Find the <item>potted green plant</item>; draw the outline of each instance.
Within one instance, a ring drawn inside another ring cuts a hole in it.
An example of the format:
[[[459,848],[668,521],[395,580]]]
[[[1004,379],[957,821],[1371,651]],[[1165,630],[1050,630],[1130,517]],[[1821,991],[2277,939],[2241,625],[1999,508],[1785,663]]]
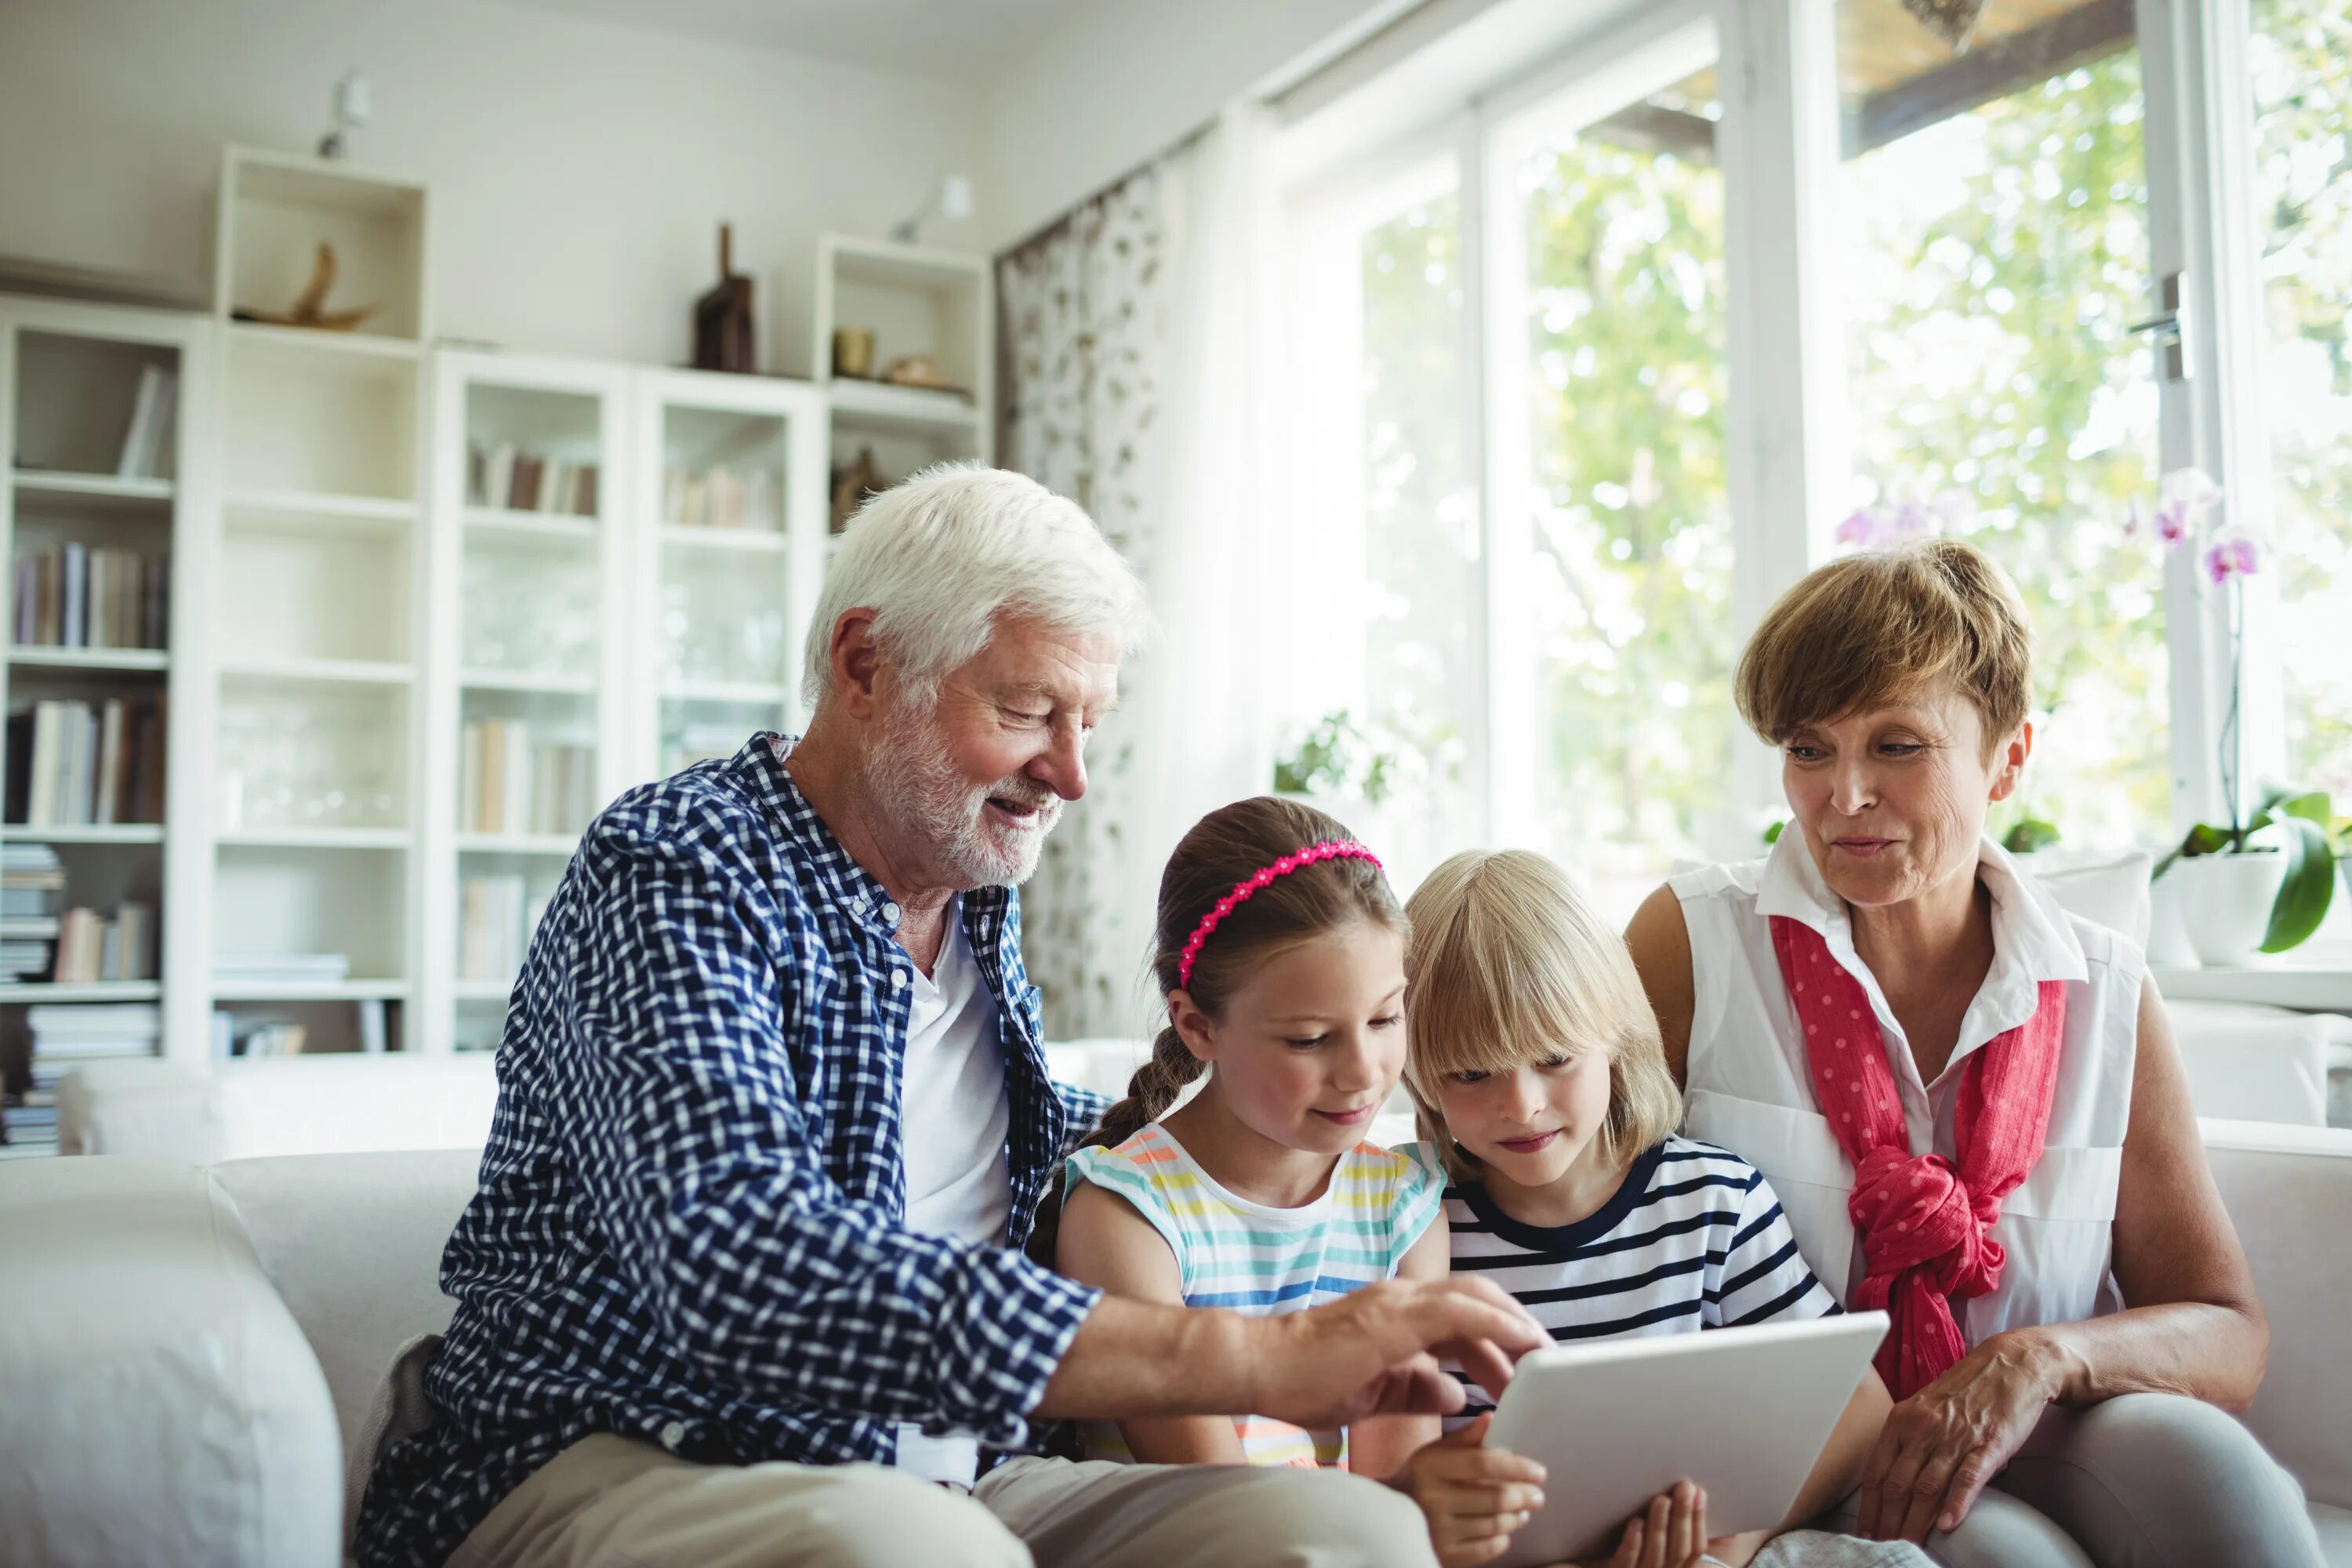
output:
[[[2158,865],[2154,876],[2180,878],[2180,908],[2191,943],[2202,963],[2210,965],[2244,965],[2291,950],[2311,937],[2328,911],[2337,878],[2336,856],[2328,833],[2334,820],[2326,794],[2274,787],[2265,791],[2254,813],[2241,826],[2196,825]]]
[[[2243,965],[2291,950],[2309,938],[2326,915],[2336,884],[2330,801],[2325,793],[2274,786],[2266,789],[2252,815],[2241,810],[2235,707],[2221,733],[2218,763],[2227,825],[2198,824],[2154,867],[2154,879],[2175,878],[2173,891],[2191,943],[2201,963],[2219,966]],[[2266,550],[2251,532],[2232,523],[2209,528],[2206,521],[2224,497],[2219,487],[2198,468],[2184,468],[2164,475],[2153,515],[2144,520],[2135,501],[2126,531],[2137,534],[2145,525],[2166,552],[2194,547],[2207,590],[2222,595],[2227,615],[2231,691],[2240,689],[2243,644],[2245,578],[2263,570]]]
[[[1404,766],[1402,748],[1392,736],[1360,728],[1346,709],[1327,714],[1308,730],[1291,752],[1275,761],[1273,792],[1315,801],[1358,800],[1376,807],[1385,804]]]

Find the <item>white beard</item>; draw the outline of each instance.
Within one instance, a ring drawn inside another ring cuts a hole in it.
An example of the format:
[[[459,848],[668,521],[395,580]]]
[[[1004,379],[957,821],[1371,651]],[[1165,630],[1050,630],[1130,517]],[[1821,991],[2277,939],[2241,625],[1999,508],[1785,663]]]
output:
[[[1064,802],[1051,790],[1019,773],[985,786],[971,786],[948,759],[927,713],[910,713],[901,708],[883,721],[864,769],[866,788],[892,829],[924,846],[929,857],[961,886],[1017,886],[1034,873],[1045,837],[1057,822]],[[991,795],[1036,808],[1026,826],[1010,827],[991,817],[985,805]]]

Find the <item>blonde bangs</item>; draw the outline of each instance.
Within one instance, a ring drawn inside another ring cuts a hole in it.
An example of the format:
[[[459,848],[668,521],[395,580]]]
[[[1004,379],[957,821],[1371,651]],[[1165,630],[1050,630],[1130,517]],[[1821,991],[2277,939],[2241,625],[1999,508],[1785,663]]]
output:
[[[1622,938],[1596,917],[1563,870],[1544,857],[1525,851],[1468,852],[1452,857],[1429,876],[1410,901],[1406,1005],[1410,1047],[1406,1078],[1423,1128],[1453,1166],[1458,1152],[1444,1132],[1437,1091],[1447,1078],[1458,1073],[1507,1071],[1552,1058],[1604,1050],[1612,1059],[1612,1109],[1607,1133],[1612,1156],[1628,1143],[1636,1151],[1664,1137],[1680,1121],[1680,1102],[1664,1063],[1656,1021]]]

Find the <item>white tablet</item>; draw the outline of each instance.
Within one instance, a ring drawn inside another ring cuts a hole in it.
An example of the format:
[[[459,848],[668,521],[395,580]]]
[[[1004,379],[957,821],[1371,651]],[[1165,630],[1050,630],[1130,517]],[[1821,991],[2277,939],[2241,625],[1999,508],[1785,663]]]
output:
[[[1486,1443],[1535,1458],[1548,1468],[1545,1507],[1514,1538],[1500,1568],[1610,1557],[1628,1519],[1683,1479],[1706,1489],[1711,1537],[1776,1526],[1785,1515],[1860,1382],[1888,1325],[1886,1314],[1875,1311],[1783,1323],[1565,1345],[1533,1352],[1520,1361],[1500,1400]]]

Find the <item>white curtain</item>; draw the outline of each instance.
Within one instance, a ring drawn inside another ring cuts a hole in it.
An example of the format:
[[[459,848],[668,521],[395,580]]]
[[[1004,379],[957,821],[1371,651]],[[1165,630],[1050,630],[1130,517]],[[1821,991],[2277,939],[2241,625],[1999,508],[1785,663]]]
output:
[[[1126,703],[1095,738],[1088,796],[1066,814],[1024,897],[1027,965],[1044,994],[1050,1037],[1135,1037],[1155,1028],[1160,1004],[1148,980],[1159,872],[1181,833],[1206,810],[1268,787],[1272,752],[1264,696],[1270,635],[1294,596],[1260,498],[1274,267],[1265,113],[1254,105],[1234,105],[1200,138],[1076,209],[1065,222],[998,261],[1005,416],[1002,460],[1082,503],[1146,580],[1159,627],[1154,641],[1121,671]]]

